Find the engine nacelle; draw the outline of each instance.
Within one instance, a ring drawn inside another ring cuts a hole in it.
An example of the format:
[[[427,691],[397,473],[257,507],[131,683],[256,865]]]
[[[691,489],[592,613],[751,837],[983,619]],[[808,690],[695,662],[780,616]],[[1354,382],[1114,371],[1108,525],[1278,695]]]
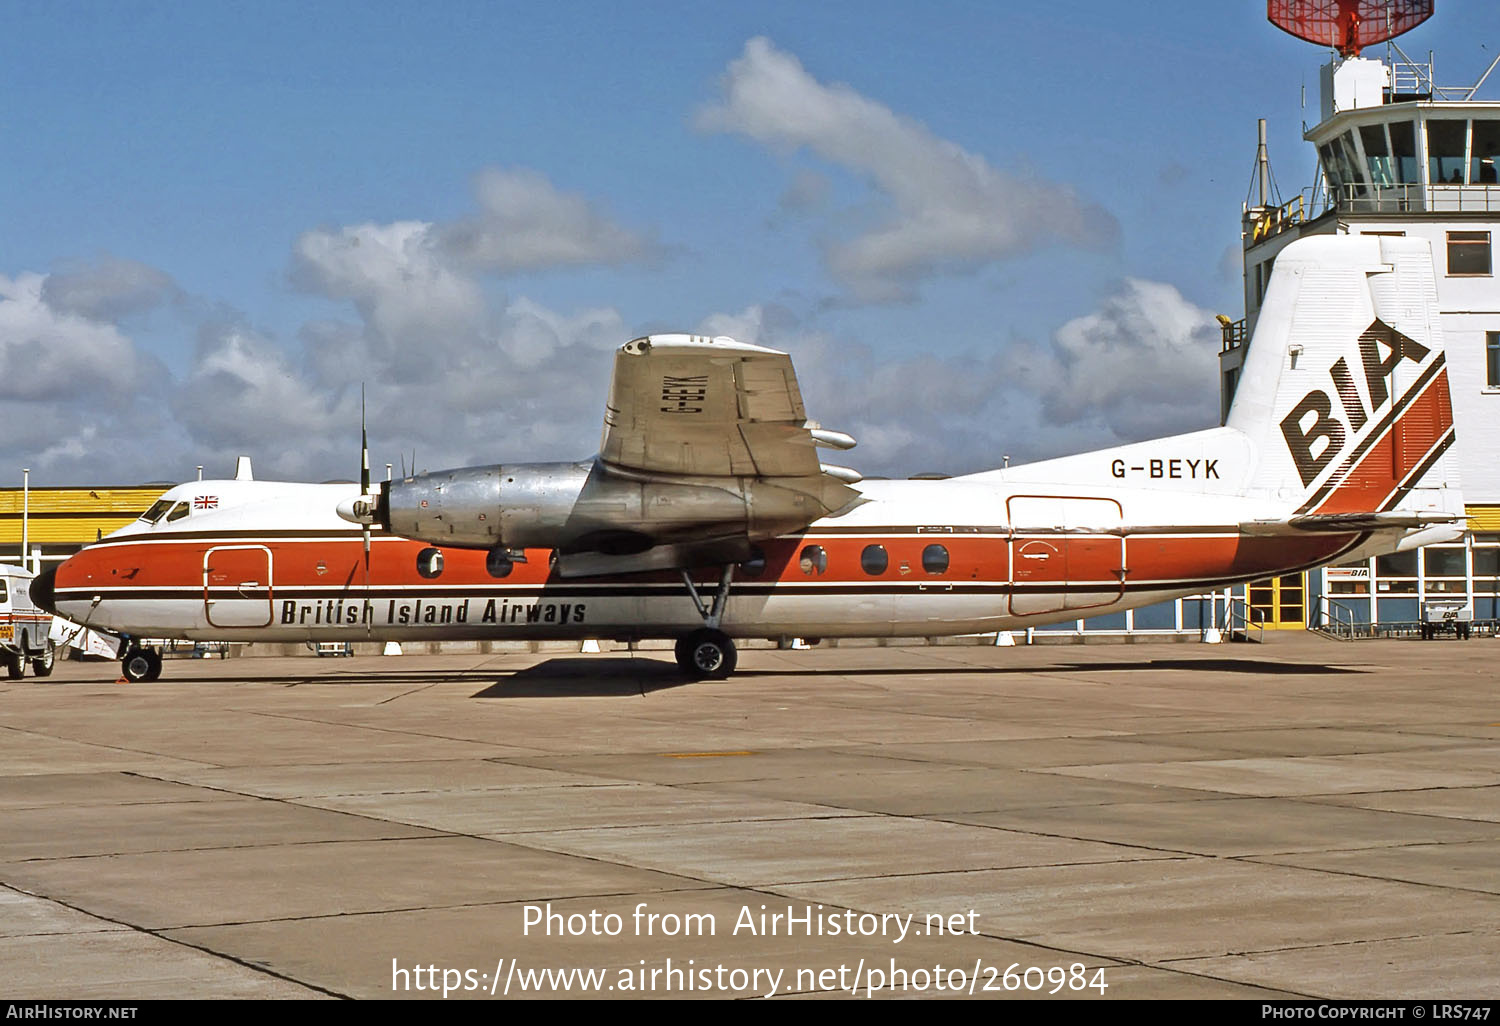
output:
[[[507,464],[446,470],[383,483],[374,517],[390,532],[443,547],[488,549],[549,548],[563,554],[583,552],[627,555],[679,541],[733,538],[762,539],[803,527],[828,512],[819,478],[769,481],[752,478],[664,478],[658,475],[636,475],[591,461],[572,463]]]
[[[497,465],[460,468],[418,475],[382,484],[378,515],[383,526],[394,533],[439,545],[462,548],[502,548],[551,547],[566,533],[566,526],[592,468],[591,462]]]

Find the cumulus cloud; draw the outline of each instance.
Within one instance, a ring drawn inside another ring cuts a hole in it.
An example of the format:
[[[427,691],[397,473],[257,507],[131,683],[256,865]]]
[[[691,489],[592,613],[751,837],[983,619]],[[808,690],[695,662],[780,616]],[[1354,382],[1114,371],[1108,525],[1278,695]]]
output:
[[[1071,424],[1094,418],[1121,440],[1136,440],[1209,426],[1217,421],[1218,401],[1216,387],[1220,331],[1212,314],[1185,299],[1172,285],[1130,278],[1094,312],[1068,321],[1055,332],[1049,346],[1034,348],[1023,355],[1021,377],[1042,399],[1042,414],[1052,423]]]
[[[165,409],[172,378],[160,361],[145,353],[117,325],[78,311],[95,310],[101,318],[120,309],[82,303],[58,305],[48,299],[69,293],[49,290],[50,276],[25,271],[12,279],[0,275],[0,420],[7,428],[0,442],[0,463],[31,467],[38,484],[86,480],[119,484],[162,476],[153,466],[160,453],[180,453],[184,435]]]
[[[135,348],[117,327],[52,304],[46,299],[48,276],[24,272],[13,279],[0,276],[0,399],[68,399],[81,392],[109,385],[129,390],[135,387],[141,372]]]
[[[537,307],[502,303],[498,315],[482,284],[482,277],[535,269],[648,259],[656,253],[655,244],[615,223],[582,197],[561,192],[536,171],[491,168],[476,177],[477,214],[447,224],[413,220],[308,230],[295,243],[290,277],[302,290],[352,304],[361,321],[358,326],[328,320],[311,323],[302,331],[312,366],[329,382],[351,380],[350,368],[414,385],[448,382],[468,388],[478,374],[494,389],[507,387],[515,368],[535,369],[567,345],[562,336],[598,334],[591,326],[618,316],[585,311],[578,323],[564,323]]]
[[[375,356],[395,366],[405,377],[421,379],[429,376],[434,348],[448,348],[470,342],[481,327],[485,311],[484,297],[476,280],[452,266],[433,243],[431,223],[402,221],[383,225],[369,223],[338,229],[323,229],[306,232],[294,244],[292,279],[300,287],[333,299],[351,301],[366,325],[366,341]]]
[[[989,262],[1014,257],[1058,241],[1087,248],[1111,245],[1119,233],[1116,220],[1104,210],[1082,199],[1071,187],[1000,171],[979,156],[935,135],[918,121],[904,116],[842,84],[824,85],[807,72],[796,58],[761,37],[751,39],[723,77],[721,98],[699,110],[697,122],[704,130],[737,132],[765,145],[786,150],[803,148],[866,179],[882,199],[883,216],[873,227],[827,244],[824,257],[832,274],[863,301],[911,299],[918,281],[942,272],[971,270]]]
[[[193,438],[220,451],[271,448],[279,455],[278,465],[290,470],[300,466],[305,470],[319,463],[318,456],[333,436],[347,434],[353,421],[340,419],[332,393],[318,390],[272,341],[242,325],[207,325],[200,336],[198,350],[188,376],[174,392],[171,408]]]
[[[229,314],[199,326],[195,353],[169,367],[148,353],[118,325],[54,308],[46,300],[48,275],[30,273],[0,280],[0,421],[7,425],[0,461],[33,468],[36,483],[112,483],[185,478],[201,463],[211,475],[229,473],[236,455],[249,454],[263,479],[316,480],[357,475],[360,386],[367,388],[370,435],[376,463],[415,457],[423,469],[487,462],[583,458],[597,446],[613,350],[627,335],[622,319],[612,307],[558,311],[522,297],[490,308],[471,281],[432,269],[420,247],[403,246],[422,232],[350,230],[348,251],[328,250],[310,267],[368,318],[355,323],[324,320],[306,325],[293,349]],[[463,328],[462,345],[420,345],[425,329],[445,318]],[[400,282],[416,279],[427,287],[406,307],[399,306]],[[424,374],[408,374],[409,359],[423,362]],[[464,316],[453,318],[452,300]]]
[[[45,276],[41,295],[49,307],[61,313],[75,314],[95,320],[115,322],[128,315],[148,310],[181,297],[181,291],[170,276],[157,268],[135,261],[106,256],[92,263],[83,264]]]
[[[612,220],[581,195],[562,193],[542,175],[532,170],[487,168],[476,177],[475,190],[480,209],[475,215],[435,228],[435,245],[460,265],[500,274],[550,267],[627,263],[650,255],[655,246]]]

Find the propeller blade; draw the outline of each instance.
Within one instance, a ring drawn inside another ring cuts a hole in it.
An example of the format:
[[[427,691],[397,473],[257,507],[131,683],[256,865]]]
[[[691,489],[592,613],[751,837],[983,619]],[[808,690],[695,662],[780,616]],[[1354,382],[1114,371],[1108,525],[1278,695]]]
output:
[[[361,473],[360,483],[362,495],[368,495],[370,491],[370,474],[369,455],[366,420],[366,411],[365,390],[362,383],[361,392]]]

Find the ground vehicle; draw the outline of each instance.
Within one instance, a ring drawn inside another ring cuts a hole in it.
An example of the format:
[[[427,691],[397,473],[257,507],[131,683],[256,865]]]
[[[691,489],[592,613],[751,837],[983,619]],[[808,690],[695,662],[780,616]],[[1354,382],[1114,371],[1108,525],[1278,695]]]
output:
[[[1460,640],[1468,640],[1471,634],[1473,615],[1473,609],[1466,599],[1431,599],[1423,603],[1421,630],[1421,635],[1424,640],[1432,640],[1440,633],[1444,633],[1451,629]]]
[[[50,637],[53,618],[51,614],[33,604],[30,594],[30,587],[34,573],[19,566],[0,564],[0,662],[10,679],[22,678],[28,661],[37,677],[50,676],[54,665],[55,650]]]

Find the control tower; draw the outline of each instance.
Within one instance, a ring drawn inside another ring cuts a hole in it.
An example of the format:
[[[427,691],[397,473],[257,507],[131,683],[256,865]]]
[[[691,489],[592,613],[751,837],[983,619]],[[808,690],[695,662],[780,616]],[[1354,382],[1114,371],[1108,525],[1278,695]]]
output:
[[[1245,320],[1223,323],[1220,374],[1222,410],[1228,410],[1276,257],[1290,242],[1309,234],[1372,234],[1423,237],[1431,243],[1446,344],[1460,471],[1472,531],[1466,541],[1313,572],[1304,583],[1289,578],[1250,586],[1245,595],[1252,614],[1267,626],[1297,626],[1298,606],[1306,624],[1345,633],[1426,633],[1420,623],[1435,607],[1465,601],[1476,625],[1500,619],[1500,288],[1493,250],[1500,218],[1500,101],[1478,97],[1499,56],[1473,85],[1450,89],[1437,86],[1432,55],[1412,61],[1393,39],[1433,14],[1433,0],[1268,0],[1269,20],[1294,34],[1338,51],[1320,71],[1320,121],[1303,131],[1319,157],[1316,181],[1284,203],[1271,182],[1262,120],[1255,176],[1242,221]],[[1383,59],[1360,54],[1364,47],[1382,43]]]

